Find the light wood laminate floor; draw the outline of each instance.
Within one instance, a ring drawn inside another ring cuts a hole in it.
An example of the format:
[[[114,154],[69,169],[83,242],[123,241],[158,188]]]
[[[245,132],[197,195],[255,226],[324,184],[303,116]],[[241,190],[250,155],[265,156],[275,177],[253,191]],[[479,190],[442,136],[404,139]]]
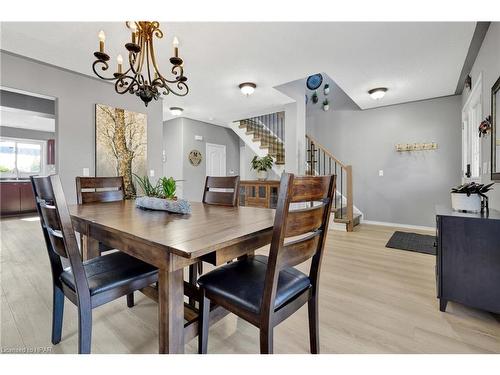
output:
[[[385,248],[385,244],[396,228],[366,225],[360,225],[351,233],[330,230],[321,274],[320,301],[320,341],[322,353],[500,353],[500,319],[488,313],[449,303],[447,313],[440,313],[435,295],[434,256]],[[53,348],[50,342],[51,320],[51,274],[39,222],[19,219],[3,219],[1,223],[1,332],[0,345],[3,352],[21,350],[48,346],[52,353],[75,353],[77,349],[77,309],[66,300],[62,341]],[[157,304],[136,292],[136,307],[128,309],[124,298],[93,310],[92,353],[157,353]],[[210,328],[208,353],[259,353],[259,338],[257,329],[232,314]],[[275,353],[308,353],[307,308],[303,307],[300,311],[275,329]],[[196,353],[197,339],[186,344],[186,353]]]

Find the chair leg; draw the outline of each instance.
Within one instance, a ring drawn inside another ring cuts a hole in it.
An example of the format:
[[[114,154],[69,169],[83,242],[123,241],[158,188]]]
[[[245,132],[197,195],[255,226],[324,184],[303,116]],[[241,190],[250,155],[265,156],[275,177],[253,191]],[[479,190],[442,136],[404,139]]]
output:
[[[261,327],[260,332],[260,350],[261,354],[273,354],[273,328],[265,327],[267,328]]]
[[[318,305],[318,301],[316,296],[313,296],[308,302],[309,331],[310,344],[310,348],[311,354],[319,354],[320,349],[319,342],[319,328]]]
[[[133,292],[131,293],[126,296],[127,302],[127,307],[131,308],[134,307],[134,294]]]
[[[200,277],[203,273],[203,263],[201,260],[200,263],[199,261],[197,265],[198,267],[198,275],[200,275]]]
[[[51,342],[55,345],[59,343],[61,339],[63,318],[64,305],[64,301],[65,297],[63,291],[58,287],[54,285],[53,288],[53,303],[52,326],[52,335]]]
[[[210,300],[206,297],[203,291],[200,294],[200,304],[199,313],[200,311],[198,326],[199,329],[198,334],[198,354],[207,354],[208,338],[209,325],[210,311]]]
[[[78,352],[80,354],[91,354],[91,347],[92,325],[92,312],[90,306],[79,306],[79,328],[78,337],[79,335]]]

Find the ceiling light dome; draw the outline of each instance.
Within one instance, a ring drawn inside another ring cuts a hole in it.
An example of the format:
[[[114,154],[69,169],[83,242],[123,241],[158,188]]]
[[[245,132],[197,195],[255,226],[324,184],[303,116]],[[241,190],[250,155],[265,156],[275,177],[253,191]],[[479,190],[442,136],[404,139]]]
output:
[[[254,93],[256,86],[256,84],[251,82],[245,82],[238,85],[242,93],[243,94],[247,96],[248,96]]]
[[[371,99],[377,100],[383,98],[388,90],[387,88],[383,87],[378,87],[380,88],[375,88],[368,91],[369,95],[373,98]]]
[[[183,108],[179,107],[171,107],[169,108],[171,115],[176,116],[178,116],[182,114],[183,112]]]

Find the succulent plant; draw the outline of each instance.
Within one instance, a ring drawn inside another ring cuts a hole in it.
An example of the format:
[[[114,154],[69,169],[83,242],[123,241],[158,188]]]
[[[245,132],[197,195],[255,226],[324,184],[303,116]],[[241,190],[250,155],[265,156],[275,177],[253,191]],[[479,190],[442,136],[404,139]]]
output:
[[[485,193],[486,193],[490,190],[491,190],[494,183],[487,184],[487,185],[483,184],[479,184],[475,182],[471,182],[469,183],[463,184],[458,186],[451,189],[451,193],[466,194],[469,196],[472,194],[477,194],[481,196],[485,197]]]

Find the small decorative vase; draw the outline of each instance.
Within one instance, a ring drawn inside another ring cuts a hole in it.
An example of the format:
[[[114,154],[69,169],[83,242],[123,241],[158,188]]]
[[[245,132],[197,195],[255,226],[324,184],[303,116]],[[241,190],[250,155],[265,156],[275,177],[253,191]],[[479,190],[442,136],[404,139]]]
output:
[[[324,111],[328,111],[329,109],[329,104],[325,104],[327,105],[323,105],[323,109]]]
[[[329,94],[330,90],[330,88],[328,84],[325,84],[324,89],[324,94],[327,95]]]
[[[468,197],[467,194],[459,193],[451,193],[452,209],[456,211],[469,212],[473,213],[477,213],[481,211],[481,197],[477,194],[472,194]]]
[[[268,172],[266,171],[264,171],[260,170],[262,171],[257,171],[257,175],[258,179],[264,181],[262,180],[266,180],[268,176]]]

